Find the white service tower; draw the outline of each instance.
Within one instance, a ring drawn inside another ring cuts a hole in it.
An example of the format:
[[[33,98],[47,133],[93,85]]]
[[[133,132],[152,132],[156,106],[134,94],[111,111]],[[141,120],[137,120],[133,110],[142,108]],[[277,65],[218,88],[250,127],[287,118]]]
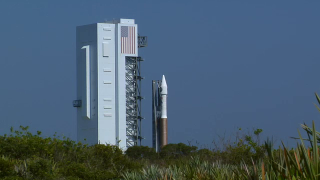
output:
[[[138,145],[138,139],[141,144],[141,102],[140,87],[141,79],[139,66],[142,60],[138,55],[138,47],[144,47],[146,44],[146,37],[138,37],[138,28],[133,19],[121,19],[108,22],[86,25],[77,27],[76,34],[76,53],[77,75],[77,99],[73,103],[74,107],[77,107],[77,140],[91,145],[96,143],[117,145],[124,149],[129,146]]]

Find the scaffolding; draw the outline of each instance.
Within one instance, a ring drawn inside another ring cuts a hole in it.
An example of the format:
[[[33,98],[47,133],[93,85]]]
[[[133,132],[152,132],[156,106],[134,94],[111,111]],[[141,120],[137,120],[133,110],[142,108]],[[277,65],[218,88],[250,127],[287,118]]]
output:
[[[126,75],[125,73],[126,79],[126,137],[127,135],[126,146],[129,147],[134,146],[141,145],[141,140],[143,139],[141,135],[141,121],[143,118],[141,114],[141,100],[143,99],[141,95],[141,80],[144,78],[141,76],[140,65],[143,60],[141,57],[126,57]],[[147,36],[138,36],[138,48],[147,47]]]
[[[140,62],[143,61],[141,57],[126,57],[126,129],[127,141],[126,143],[127,147],[135,146],[138,145],[139,140],[141,145],[141,120],[143,119],[141,115],[141,99],[142,101],[141,92],[141,81],[143,78],[141,77],[140,66]]]

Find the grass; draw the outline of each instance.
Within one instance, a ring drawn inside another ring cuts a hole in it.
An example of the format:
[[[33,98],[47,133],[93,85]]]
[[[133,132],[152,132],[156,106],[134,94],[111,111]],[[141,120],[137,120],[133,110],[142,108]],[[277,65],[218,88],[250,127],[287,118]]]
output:
[[[182,143],[176,144],[170,144],[164,147],[160,153],[156,153],[153,148],[138,146],[130,148],[124,153],[118,147],[109,145],[102,145],[88,146],[81,143],[77,143],[67,138],[41,138],[41,131],[36,134],[31,134],[26,127],[21,127],[21,131],[13,131],[12,129],[13,134],[9,136],[0,136],[0,179],[113,179],[136,180],[152,179],[159,180],[190,180],[194,179],[205,180],[215,179],[242,180],[261,180],[286,179],[292,180],[299,179],[307,179],[316,180],[320,179],[320,168],[318,141],[319,138],[313,121],[312,127],[305,130],[309,135],[307,139],[303,139],[298,131],[300,141],[295,149],[288,149],[283,145],[277,149],[274,149],[271,141],[266,141],[264,145],[259,145],[254,137],[243,136],[243,138],[238,138],[237,142],[229,144],[222,150],[214,150],[202,149],[198,150],[196,146],[188,146]],[[310,142],[311,146],[306,148],[305,141]]]
[[[93,180],[97,179],[150,180],[250,180],[320,180],[320,163],[319,159],[320,153],[318,145],[320,141],[320,133],[316,130],[314,121],[310,127],[305,124],[301,125],[303,129],[307,134],[308,138],[303,138],[298,130],[299,141],[295,149],[289,149],[282,143],[281,147],[274,149],[272,141],[267,140],[264,144],[260,144],[259,135],[263,129],[256,129],[253,134],[249,135],[237,136],[236,141],[227,143],[222,142],[223,148],[217,148],[212,150],[206,149],[202,149],[198,150],[196,146],[189,146],[182,143],[176,144],[170,144],[162,148],[161,153],[156,153],[154,149],[144,146],[131,147],[125,152],[115,146],[98,144],[93,146],[88,146],[80,142],[76,142],[64,137],[43,138],[39,131],[35,134],[30,133],[27,127],[21,126],[19,131],[15,131],[11,128],[11,135],[0,136],[0,179],[14,180],[31,179],[47,180],[84,179]],[[316,93],[316,97],[320,105],[320,99]],[[306,142],[311,145],[305,146]]]

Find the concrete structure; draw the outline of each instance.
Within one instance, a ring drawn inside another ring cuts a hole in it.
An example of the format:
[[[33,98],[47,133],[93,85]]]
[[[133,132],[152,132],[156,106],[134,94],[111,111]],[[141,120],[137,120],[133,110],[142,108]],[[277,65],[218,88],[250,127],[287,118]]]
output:
[[[138,27],[133,19],[121,19],[108,22],[86,25],[77,27],[76,38],[77,85],[77,100],[74,101],[74,106],[77,107],[77,137],[78,141],[84,141],[89,144],[112,144],[124,149],[129,146],[138,145],[138,141],[141,137],[139,126],[142,118],[139,109],[139,101],[142,99],[138,91],[140,87],[140,72],[136,71],[140,66],[141,59],[138,55],[138,47],[143,47],[146,43],[146,37],[142,37],[140,41],[138,35]]]

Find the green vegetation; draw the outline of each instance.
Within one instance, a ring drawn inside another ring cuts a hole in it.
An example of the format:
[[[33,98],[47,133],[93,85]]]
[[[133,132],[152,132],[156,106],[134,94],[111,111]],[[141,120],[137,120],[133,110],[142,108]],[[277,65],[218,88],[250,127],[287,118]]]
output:
[[[28,127],[21,127],[21,131],[15,131],[11,130],[13,134],[9,136],[0,136],[0,178],[7,179],[111,179],[121,177],[121,172],[129,170],[137,170],[142,168],[142,164],[133,161],[123,154],[122,150],[115,146],[105,145],[98,144],[90,147],[73,141],[67,138],[59,139],[58,137],[48,138],[44,138],[40,137],[41,131],[34,135],[28,132]]]
[[[75,142],[67,138],[61,138],[56,136],[44,138],[39,131],[35,134],[30,133],[27,127],[21,126],[19,132],[11,128],[11,135],[0,136],[0,179],[14,180],[31,179],[69,179],[73,180],[82,179],[113,179],[136,180],[198,180],[224,179],[233,180],[286,180],[296,180],[301,179],[320,180],[320,165],[319,154],[320,133],[316,131],[314,122],[311,128],[305,124],[301,126],[307,134],[307,139],[303,139],[298,131],[300,141],[295,149],[288,149],[283,145],[275,150],[272,143],[269,139],[264,143],[260,143],[260,135],[263,129],[256,129],[249,133],[244,133],[240,128],[233,140],[226,140],[222,137],[218,142],[214,142],[215,146],[213,149],[198,149],[198,147],[181,143],[177,144],[170,144],[162,148],[161,153],[156,153],[154,149],[144,146],[130,147],[124,152],[116,146],[99,144],[91,146]],[[320,105],[320,99],[316,93],[316,97]],[[306,141],[310,146],[306,146]]]
[[[77,143],[67,138],[60,138],[55,136],[52,138],[45,138],[41,137],[41,131],[33,134],[28,131],[28,127],[21,126],[19,131],[15,131],[11,128],[11,135],[0,136],[0,179],[106,179],[192,179],[237,178],[242,175],[245,169],[238,169],[240,164],[244,165],[247,160],[250,164],[252,160],[257,161],[265,155],[262,152],[263,146],[258,145],[251,136],[245,135],[242,141],[241,137],[237,142],[231,145],[226,146],[224,150],[216,150],[202,149],[198,150],[197,146],[189,146],[182,143],[176,144],[170,144],[162,148],[161,153],[156,153],[154,149],[146,146],[136,146],[127,149],[125,153],[116,146],[98,144],[93,146],[88,146],[81,143]],[[248,171],[252,171],[250,165]]]

